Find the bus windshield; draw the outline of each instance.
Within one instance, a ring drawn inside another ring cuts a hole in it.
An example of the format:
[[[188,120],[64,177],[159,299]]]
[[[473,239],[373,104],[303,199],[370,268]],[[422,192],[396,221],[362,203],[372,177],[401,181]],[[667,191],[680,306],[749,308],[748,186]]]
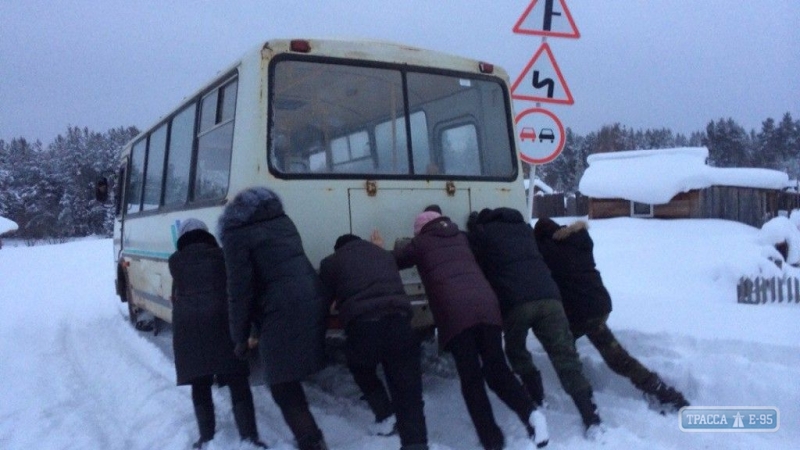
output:
[[[329,58],[302,59],[294,54],[273,59],[270,82],[270,106],[269,156],[271,172],[280,178],[350,178],[367,176],[378,178],[433,178],[438,177],[476,179],[513,180],[517,174],[507,94],[501,81],[493,77],[474,74],[418,69],[407,66],[346,61]]]

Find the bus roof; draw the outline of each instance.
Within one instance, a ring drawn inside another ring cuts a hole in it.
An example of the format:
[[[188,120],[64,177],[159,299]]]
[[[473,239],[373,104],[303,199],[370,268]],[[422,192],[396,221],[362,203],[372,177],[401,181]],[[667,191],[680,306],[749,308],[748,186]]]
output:
[[[414,66],[436,68],[471,73],[498,76],[508,85],[509,81],[507,72],[501,67],[491,64],[491,73],[481,72],[481,64],[489,63],[453,54],[387,41],[363,39],[330,38],[318,39],[283,39],[268,40],[246,52],[243,56],[220,71],[190,94],[184,97],[179,105],[160,117],[127,143],[122,150],[122,156],[128,154],[132,145],[174,113],[204,93],[213,83],[220,81],[220,77],[232,72],[241,65],[242,61],[255,58],[262,58],[267,61],[280,54],[287,53],[299,53],[292,50],[292,41],[303,41],[308,43],[309,51],[303,54],[364,61],[384,62]]]

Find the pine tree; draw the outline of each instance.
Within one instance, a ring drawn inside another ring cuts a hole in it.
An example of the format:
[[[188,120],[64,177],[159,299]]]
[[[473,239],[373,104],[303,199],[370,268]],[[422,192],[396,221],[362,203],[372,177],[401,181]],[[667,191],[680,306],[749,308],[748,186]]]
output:
[[[751,160],[750,156],[751,142],[750,138],[743,128],[735,122],[731,117],[726,120],[721,119],[717,122],[710,122],[706,129],[706,137],[703,143],[709,150],[709,163],[714,166],[721,167],[751,167]]]

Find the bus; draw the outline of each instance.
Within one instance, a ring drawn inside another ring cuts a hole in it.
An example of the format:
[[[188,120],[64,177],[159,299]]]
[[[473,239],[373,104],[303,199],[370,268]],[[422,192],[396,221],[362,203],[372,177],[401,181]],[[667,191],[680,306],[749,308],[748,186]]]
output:
[[[206,222],[213,233],[225,204],[244,188],[263,185],[275,191],[300,232],[305,250],[315,268],[332,250],[337,237],[348,232],[368,239],[374,229],[380,230],[387,244],[412,235],[413,218],[430,204],[439,205],[443,213],[464,229],[470,212],[498,206],[514,207],[528,217],[507,73],[497,65],[439,52],[387,42],[348,40],[287,39],[266,41],[237,61],[122,148],[115,183],[116,214],[113,243],[116,272],[116,293],[127,304],[131,322],[146,327],[143,316],[171,322],[171,280],[167,260],[175,250],[180,221],[194,216]],[[407,292],[413,299],[415,329],[426,329],[433,325],[418,274],[413,268],[400,272]],[[104,189],[109,189],[110,180],[102,180]]]

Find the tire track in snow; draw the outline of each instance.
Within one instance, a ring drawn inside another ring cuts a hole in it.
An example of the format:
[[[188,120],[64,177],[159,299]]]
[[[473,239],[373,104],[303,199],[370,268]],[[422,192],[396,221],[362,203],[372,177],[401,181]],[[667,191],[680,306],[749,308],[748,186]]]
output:
[[[174,388],[174,382],[164,369],[153,361],[158,358],[147,354],[140,345],[133,330],[117,320],[102,319],[96,323],[76,328],[64,323],[58,330],[55,351],[58,356],[65,380],[69,383],[70,394],[59,406],[78,413],[71,416],[79,418],[82,424],[94,430],[93,436],[100,441],[91,444],[97,448],[141,448],[139,430],[152,424],[154,417],[148,413],[148,404],[157,402],[156,410],[176,410],[163,402],[171,397],[163,395]],[[180,429],[180,417],[170,414],[157,417],[159,422],[167,421],[167,428]],[[142,381],[133,386],[127,384],[131,378]]]

